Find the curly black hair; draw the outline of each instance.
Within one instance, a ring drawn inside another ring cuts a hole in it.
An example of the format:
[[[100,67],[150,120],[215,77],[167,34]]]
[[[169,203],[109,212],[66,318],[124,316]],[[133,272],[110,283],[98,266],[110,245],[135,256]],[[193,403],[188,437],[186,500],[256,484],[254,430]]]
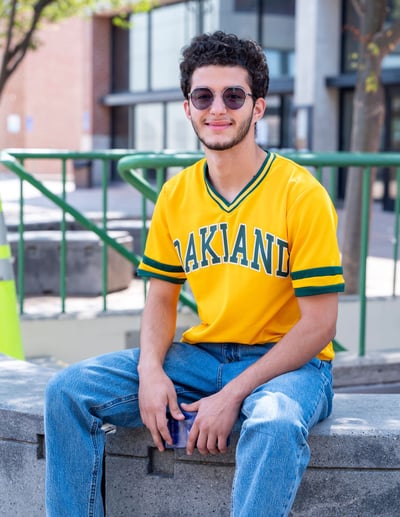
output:
[[[233,34],[227,34],[221,31],[217,31],[211,34],[208,33],[199,35],[193,38],[190,44],[182,49],[182,59],[180,63],[181,87],[184,96],[187,100],[191,89],[191,81],[193,73],[199,67],[212,65],[225,66],[240,66],[247,70],[249,77],[252,93],[255,98],[265,98],[268,90],[269,82],[269,72],[265,55],[262,49],[255,41],[242,39]]]

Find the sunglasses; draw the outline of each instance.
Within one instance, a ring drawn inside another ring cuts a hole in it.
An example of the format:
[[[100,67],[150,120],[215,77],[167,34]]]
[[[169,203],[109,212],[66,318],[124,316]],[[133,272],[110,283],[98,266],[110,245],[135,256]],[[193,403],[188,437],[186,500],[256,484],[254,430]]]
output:
[[[240,109],[244,104],[247,96],[254,97],[251,93],[247,93],[242,87],[234,86],[236,87],[227,87],[222,93],[222,98],[225,105],[228,109],[235,110]],[[204,87],[196,88],[190,93],[188,95],[194,107],[199,110],[205,110],[211,106],[215,97],[215,93],[210,88]]]

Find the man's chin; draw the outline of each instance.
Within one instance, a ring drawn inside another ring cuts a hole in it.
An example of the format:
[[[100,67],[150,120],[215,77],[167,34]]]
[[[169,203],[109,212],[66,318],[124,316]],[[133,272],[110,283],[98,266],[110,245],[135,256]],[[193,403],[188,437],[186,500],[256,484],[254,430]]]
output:
[[[230,149],[236,145],[236,142],[223,142],[213,143],[207,142],[200,140],[203,145],[205,149],[216,151],[225,151]]]

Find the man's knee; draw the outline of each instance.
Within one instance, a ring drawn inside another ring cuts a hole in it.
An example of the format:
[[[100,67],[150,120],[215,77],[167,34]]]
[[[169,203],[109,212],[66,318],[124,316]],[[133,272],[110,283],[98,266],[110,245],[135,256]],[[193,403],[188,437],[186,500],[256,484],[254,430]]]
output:
[[[51,378],[46,387],[45,394],[45,401],[46,409],[53,407],[62,402],[65,397],[69,398],[72,392],[82,392],[82,387],[80,387],[81,381],[84,377],[83,373],[77,365],[73,365],[59,371]]]

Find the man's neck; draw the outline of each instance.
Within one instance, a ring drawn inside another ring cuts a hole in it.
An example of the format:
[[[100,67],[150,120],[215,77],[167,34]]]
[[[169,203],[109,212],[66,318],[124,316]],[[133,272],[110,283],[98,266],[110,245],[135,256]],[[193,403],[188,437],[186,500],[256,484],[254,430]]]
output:
[[[231,203],[259,170],[266,157],[266,152],[255,144],[250,149],[247,145],[245,150],[240,148],[240,146],[224,151],[216,151],[205,148],[205,152],[208,168],[209,180],[217,192]]]

